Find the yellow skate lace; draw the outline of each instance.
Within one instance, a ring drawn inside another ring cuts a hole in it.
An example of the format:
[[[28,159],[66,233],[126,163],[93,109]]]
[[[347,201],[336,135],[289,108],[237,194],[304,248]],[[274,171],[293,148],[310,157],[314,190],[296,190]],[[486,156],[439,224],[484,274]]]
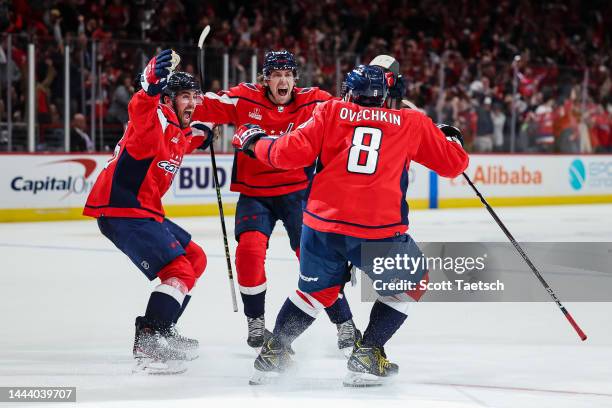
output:
[[[374,352],[375,354],[376,359],[378,362],[378,366],[379,372],[383,373],[387,371],[386,370],[390,365],[391,364],[389,360],[383,356],[381,351],[379,348],[375,348]]]

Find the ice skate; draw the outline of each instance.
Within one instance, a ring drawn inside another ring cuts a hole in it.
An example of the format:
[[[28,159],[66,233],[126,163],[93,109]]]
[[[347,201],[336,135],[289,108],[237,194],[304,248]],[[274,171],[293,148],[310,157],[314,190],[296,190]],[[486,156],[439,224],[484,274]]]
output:
[[[289,351],[276,339],[273,337],[265,342],[260,353],[254,363],[254,371],[249,383],[251,385],[259,385],[277,382],[283,374],[292,368],[293,364]]]
[[[271,338],[273,334],[272,332],[271,332],[267,329],[265,329],[264,332],[264,342],[265,342]],[[287,345],[287,352],[291,355],[295,355],[295,351],[292,348],[290,344],[288,347]],[[258,350],[261,351],[261,350],[262,349]]]
[[[265,322],[264,315],[261,316],[254,318],[247,317],[248,330],[248,334],[247,343],[250,347],[259,349],[263,346],[265,338]]]
[[[175,324],[172,324],[169,329],[163,332],[163,335],[166,339],[170,347],[176,350],[184,352],[186,354],[187,360],[196,360],[199,356],[199,341],[195,339],[189,338],[181,335],[177,329]]]
[[[133,369],[133,374],[151,374],[155,375],[172,374],[179,374],[185,372],[187,368],[185,364],[187,357],[186,353],[175,349],[169,346],[168,341],[158,330],[146,324],[144,318],[138,318],[136,322],[136,329],[133,352],[136,363]]]
[[[346,358],[350,357],[353,351],[356,342],[361,339],[362,335],[360,331],[356,327],[352,319],[351,319],[343,323],[337,324],[338,348],[345,356]]]
[[[362,387],[379,386],[389,382],[390,379],[398,374],[399,368],[397,364],[392,363],[387,359],[383,348],[379,347],[362,347],[360,339],[356,344],[352,354],[347,363],[348,372],[342,384],[347,387]]]

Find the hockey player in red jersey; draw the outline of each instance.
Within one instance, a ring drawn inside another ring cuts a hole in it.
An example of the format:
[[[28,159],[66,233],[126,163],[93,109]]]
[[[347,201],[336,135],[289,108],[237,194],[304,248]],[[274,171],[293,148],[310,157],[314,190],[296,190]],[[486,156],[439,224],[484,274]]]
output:
[[[141,77],[142,89],[133,96],[128,106],[129,120],[124,136],[117,144],[114,154],[98,177],[88,198],[82,214],[96,218],[101,232],[129,257],[149,280],[160,279],[160,283],[152,292],[144,315],[136,318],[136,331],[133,351],[137,364],[135,370],[155,374],[179,373],[186,370],[184,361],[197,357],[198,341],[181,336],[174,326],[189,302],[191,290],[206,268],[207,258],[202,248],[192,241],[190,234],[166,218],[161,200],[179,169],[184,155],[198,148],[206,148],[213,140],[207,126],[192,123],[191,117],[201,92],[197,80],[190,74],[183,72],[173,72],[180,59],[173,50],[165,50],[150,61]]]
[[[269,238],[277,221],[282,221],[289,236],[291,247],[299,258],[300,237],[302,226],[302,203],[313,169],[314,159],[300,168],[279,169],[253,159],[238,151],[235,157],[230,190],[240,192],[235,218],[236,258],[237,277],[248,325],[248,344],[256,349],[262,346],[266,334],[264,314],[265,310],[266,278],[264,264]],[[291,131],[309,119],[316,105],[332,98],[330,94],[317,88],[300,88],[295,86],[298,75],[294,55],[286,51],[272,51],[265,55],[263,67],[263,85],[243,83],[219,94],[206,93],[202,104],[196,108],[192,119],[205,122],[232,123],[237,127],[246,123],[258,123],[270,136],[275,137]],[[338,347],[349,355],[356,337],[360,335],[353,322],[351,311],[341,290],[337,303],[331,302],[326,310],[331,321],[338,326]]]
[[[301,243],[300,277],[297,289],[285,302],[278,315],[272,337],[266,341],[254,364],[255,370],[250,384],[263,383],[285,371],[292,363],[286,347],[309,327],[319,311],[334,299],[342,282],[342,266],[348,260],[367,273],[372,270],[372,259],[362,250],[369,243],[389,243],[411,257],[421,257],[422,253],[408,234],[408,210],[405,196],[410,162],[416,161],[446,177],[456,177],[468,166],[468,157],[461,145],[462,137],[458,129],[444,125],[435,126],[428,117],[417,111],[382,108],[393,77],[386,75],[381,67],[362,65],[350,72],[345,81],[345,96],[343,101],[334,100],[318,105],[311,119],[292,132],[279,138],[269,138],[260,127],[249,124],[238,129],[233,140],[234,147],[275,168],[300,168],[318,157],[318,169],[312,183],[304,213],[304,224]],[[354,349],[348,363],[348,372],[343,384],[347,386],[380,385],[388,378],[398,373],[399,367],[387,359],[383,347],[406,319],[408,300],[417,301],[423,292],[387,291],[377,289],[378,297],[372,308],[369,324]],[[422,266],[411,274],[400,270],[394,279],[405,279],[414,282],[429,278]]]

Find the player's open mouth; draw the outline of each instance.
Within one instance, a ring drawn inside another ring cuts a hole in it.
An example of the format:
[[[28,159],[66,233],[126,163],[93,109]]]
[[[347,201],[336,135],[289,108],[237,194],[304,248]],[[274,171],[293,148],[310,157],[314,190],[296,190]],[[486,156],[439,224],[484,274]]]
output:
[[[288,88],[279,88],[278,90],[278,94],[281,96],[286,96],[288,93]]]
[[[184,121],[190,121],[191,117],[191,113],[193,112],[190,111],[186,111],[183,113],[183,117]]]

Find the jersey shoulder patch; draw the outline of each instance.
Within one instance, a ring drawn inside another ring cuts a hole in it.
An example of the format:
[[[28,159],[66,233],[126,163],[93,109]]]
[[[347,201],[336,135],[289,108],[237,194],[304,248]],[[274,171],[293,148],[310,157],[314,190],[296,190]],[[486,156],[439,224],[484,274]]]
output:
[[[243,83],[240,84],[240,86],[244,87],[252,91],[259,92],[260,92],[260,90],[257,86],[256,84],[243,82]]]
[[[311,92],[312,92],[316,89],[312,87],[305,87],[307,88],[302,88],[296,93],[299,94],[305,94]]]

